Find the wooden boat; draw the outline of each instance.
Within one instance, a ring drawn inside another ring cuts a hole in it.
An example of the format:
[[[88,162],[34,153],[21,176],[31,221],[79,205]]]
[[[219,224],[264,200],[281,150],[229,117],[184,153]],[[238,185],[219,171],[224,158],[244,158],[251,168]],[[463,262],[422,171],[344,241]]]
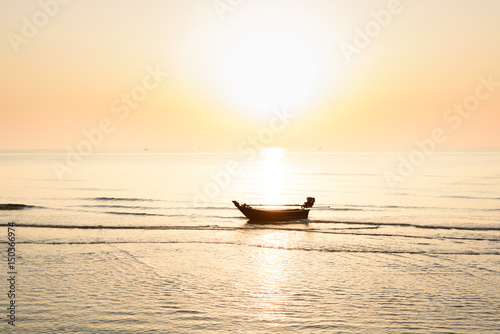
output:
[[[254,205],[243,204],[241,205],[236,201],[232,201],[235,206],[249,219],[253,221],[259,221],[263,222],[274,221],[283,221],[301,219],[307,219],[310,210],[313,206],[315,201],[314,197],[307,197],[307,201],[303,205],[298,204],[278,205],[278,207],[289,206],[298,206],[298,208],[289,209],[285,208],[271,208],[274,206],[260,204]],[[257,206],[261,207],[263,208],[254,208]]]

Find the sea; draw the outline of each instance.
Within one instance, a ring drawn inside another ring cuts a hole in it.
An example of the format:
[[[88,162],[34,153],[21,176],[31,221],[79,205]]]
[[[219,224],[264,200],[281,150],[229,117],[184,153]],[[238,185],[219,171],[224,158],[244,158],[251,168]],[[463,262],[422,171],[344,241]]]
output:
[[[500,333],[500,150],[474,150],[412,151],[408,152],[270,148],[240,152],[96,151],[83,154],[73,151],[0,151],[0,259],[0,333],[422,333]],[[317,199],[308,219],[263,225],[249,221],[232,205],[232,200],[250,204],[302,204],[308,196]]]

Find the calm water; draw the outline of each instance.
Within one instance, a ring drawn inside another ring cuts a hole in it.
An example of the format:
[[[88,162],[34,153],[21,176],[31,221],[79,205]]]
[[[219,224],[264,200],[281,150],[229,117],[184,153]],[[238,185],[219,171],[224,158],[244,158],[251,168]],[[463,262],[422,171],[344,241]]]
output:
[[[256,154],[129,152],[102,152],[83,157],[82,162],[58,177],[52,165],[65,165],[66,152],[0,152],[0,203],[16,203],[30,206],[22,210],[1,211],[2,241],[7,241],[7,222],[16,223],[16,328],[7,324],[8,291],[6,245],[0,266],[2,315],[1,332],[37,333],[73,332],[92,333],[203,333],[207,332],[400,333],[452,333],[500,332],[500,151],[462,151],[444,152],[427,157],[423,163],[401,176],[401,159],[408,159],[408,153],[339,152],[268,149]],[[311,211],[309,220],[282,225],[258,225],[249,223],[231,203],[231,199],[249,203],[303,203],[307,196],[315,196],[317,209]]]

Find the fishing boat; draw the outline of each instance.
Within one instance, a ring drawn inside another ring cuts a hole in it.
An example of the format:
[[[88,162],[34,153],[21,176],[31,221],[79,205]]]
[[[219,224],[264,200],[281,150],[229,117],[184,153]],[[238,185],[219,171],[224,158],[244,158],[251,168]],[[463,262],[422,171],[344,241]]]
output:
[[[316,198],[308,197],[306,201],[303,205],[297,204],[272,205],[258,204],[244,204],[240,205],[238,201],[232,200],[233,204],[249,219],[253,221],[259,221],[263,222],[274,221],[284,221],[302,219],[307,219],[310,210],[313,206]],[[282,207],[295,206],[298,208],[284,208]]]

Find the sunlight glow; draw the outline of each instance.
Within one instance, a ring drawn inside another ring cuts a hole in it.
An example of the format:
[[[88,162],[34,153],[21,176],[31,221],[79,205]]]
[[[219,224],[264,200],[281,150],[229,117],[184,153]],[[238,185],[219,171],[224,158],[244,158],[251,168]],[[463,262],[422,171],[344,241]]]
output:
[[[228,53],[224,74],[227,86],[232,96],[245,106],[258,111],[268,111],[277,106],[294,106],[303,101],[313,92],[318,69],[316,68],[317,64],[313,55],[304,41],[297,37],[283,32],[259,31],[242,37]]]

